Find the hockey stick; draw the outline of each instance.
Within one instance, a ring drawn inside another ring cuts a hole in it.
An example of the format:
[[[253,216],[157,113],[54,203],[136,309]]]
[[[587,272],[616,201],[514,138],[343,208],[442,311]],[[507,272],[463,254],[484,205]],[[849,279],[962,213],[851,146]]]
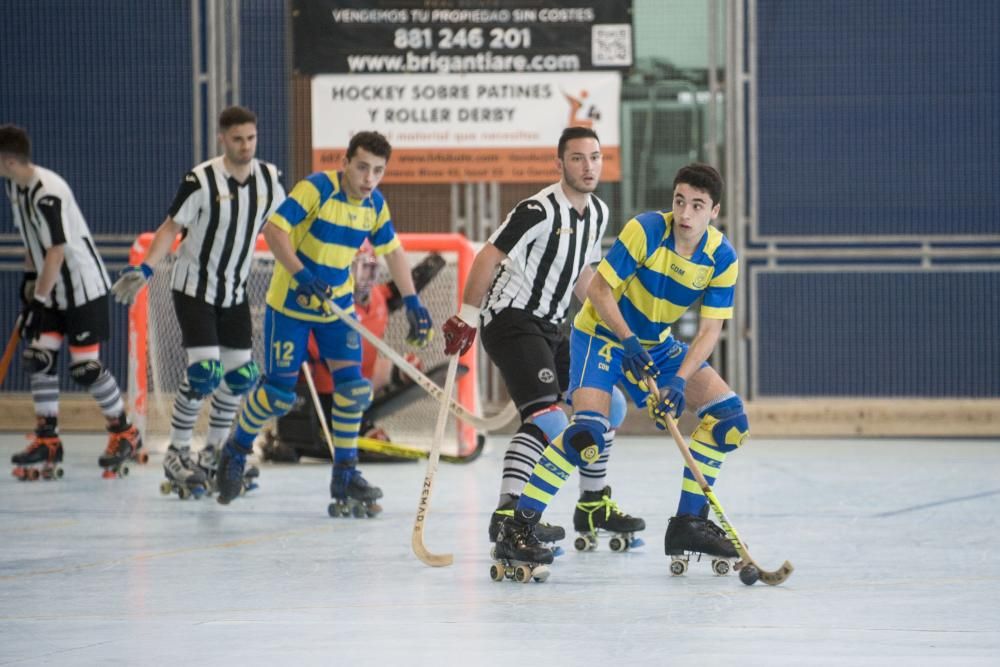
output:
[[[303,362],[301,368],[307,383],[316,413],[318,419],[321,425],[323,433],[331,455],[331,461],[335,461],[335,453],[332,436],[327,425],[324,411],[309,367],[308,362]]]
[[[358,448],[374,453],[416,460],[429,458],[431,451],[420,448],[387,441],[358,437]],[[440,454],[440,461],[445,463],[460,464],[470,463],[479,457],[484,449],[485,437],[478,435],[476,445],[473,451],[468,454],[460,456],[444,454]]]
[[[720,502],[705,478],[679,430],[676,422],[671,415],[667,415],[666,421],[671,434],[688,468],[692,473],[730,541],[736,550],[741,560],[737,565],[741,581],[749,586],[756,582],[755,572],[764,583],[774,586],[782,583],[790,576],[794,569],[793,565],[787,560],[775,571],[764,570],[754,561],[736,530],[727,518]],[[658,397],[659,391],[654,381],[647,377],[645,381],[651,394]]]
[[[0,360],[0,385],[5,379],[13,358],[21,339],[20,331],[21,327],[22,318],[19,314],[15,322],[15,325],[3,354],[3,356]]]
[[[432,487],[439,461],[440,451],[449,412],[449,406],[447,400],[441,402],[438,414],[426,472],[412,534],[411,543],[414,553],[421,561],[430,566],[437,567],[450,566],[453,562],[453,554],[433,554],[429,552],[424,544],[423,533],[429,508]],[[450,399],[454,387],[458,364],[459,355],[453,355],[450,360],[445,382],[444,394],[446,399]]]
[[[324,301],[324,307],[328,312],[337,316],[368,341],[380,352],[393,362],[403,372],[435,399],[444,402],[444,392],[440,387],[386,343],[331,300]],[[491,417],[482,417],[475,415],[449,396],[447,403],[451,411],[457,418],[481,431],[493,431],[503,427],[518,416],[517,407],[510,401],[501,412]]]

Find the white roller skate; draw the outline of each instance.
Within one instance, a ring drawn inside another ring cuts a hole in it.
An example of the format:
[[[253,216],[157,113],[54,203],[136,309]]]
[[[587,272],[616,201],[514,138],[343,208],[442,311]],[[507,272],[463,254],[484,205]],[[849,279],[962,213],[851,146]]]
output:
[[[190,448],[186,446],[178,447],[170,444],[164,459],[164,471],[166,478],[160,485],[160,491],[162,495],[169,495],[174,492],[182,500],[190,497],[199,498],[207,492],[207,477],[197,464],[192,460]]]

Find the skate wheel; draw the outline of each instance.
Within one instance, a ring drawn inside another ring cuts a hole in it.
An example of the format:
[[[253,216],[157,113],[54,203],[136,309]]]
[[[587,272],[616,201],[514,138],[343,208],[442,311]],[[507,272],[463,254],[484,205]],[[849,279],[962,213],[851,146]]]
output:
[[[105,479],[111,479],[115,477],[116,475],[114,471],[110,469],[105,469],[102,473],[102,478]]]
[[[40,474],[39,470],[33,468],[28,470],[28,478],[30,481],[34,481],[38,479]]]
[[[54,478],[57,479],[61,479],[64,475],[64,470],[60,467],[56,467],[54,473]]]
[[[589,540],[585,536],[581,535],[574,540],[574,548],[580,552],[587,551],[589,547]]]
[[[123,465],[118,471],[118,476],[121,477],[126,477],[129,473],[129,467]]]
[[[334,502],[328,505],[328,515],[333,518],[339,517],[339,510]]]
[[[727,575],[730,571],[730,565],[728,561],[719,559],[713,559],[712,564],[712,568],[714,572],[717,576],[723,576]]]
[[[185,500],[192,494],[187,488],[182,486],[178,488],[178,495],[181,500]]]
[[[541,583],[545,581],[549,578],[550,574],[550,570],[547,566],[541,565],[542,566],[535,567],[532,571],[532,579],[536,582]]]
[[[519,565],[514,568],[514,580],[520,583],[528,583],[531,579],[531,568],[525,565]]]
[[[670,571],[673,576],[680,576],[686,573],[688,564],[686,560],[672,560],[670,564]]]
[[[161,495],[169,495],[172,490],[172,484],[168,481],[162,481],[159,488]]]
[[[354,518],[364,518],[366,514],[366,511],[363,505],[356,505],[351,508],[351,513]]]
[[[149,461],[149,456],[147,452],[138,452],[135,458],[136,461],[141,464],[145,464]]]
[[[505,577],[505,569],[502,564],[494,563],[490,568],[490,576],[493,581],[498,582],[502,582]]]
[[[624,539],[618,536],[615,536],[610,539],[609,543],[609,547],[612,552],[625,552],[628,548],[628,542]]]

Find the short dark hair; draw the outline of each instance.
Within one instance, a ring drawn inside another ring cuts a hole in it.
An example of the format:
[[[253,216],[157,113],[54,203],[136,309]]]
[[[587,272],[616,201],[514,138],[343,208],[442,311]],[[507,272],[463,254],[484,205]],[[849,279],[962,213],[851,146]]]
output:
[[[385,158],[387,162],[391,155],[392,149],[390,144],[386,137],[376,131],[363,131],[355,134],[351,139],[348,146],[346,154],[346,159],[351,160],[359,148],[363,148],[370,153],[376,156]]]
[[[682,183],[703,191],[707,192],[712,200],[713,206],[720,203],[724,185],[723,179],[717,169],[707,164],[701,163],[691,163],[681,168],[677,173],[673,182],[673,188],[676,189],[677,185]]]
[[[557,148],[557,157],[562,160],[565,151],[566,145],[570,140],[582,138],[593,138],[600,144],[599,138],[596,132],[592,129],[587,127],[573,126],[564,129],[560,137]]]
[[[234,126],[250,123],[257,124],[257,116],[253,111],[241,106],[229,106],[220,113],[218,121],[219,130],[223,132]]]
[[[24,129],[11,124],[0,125],[0,153],[4,153],[16,156],[23,161],[30,161],[31,151],[31,146],[29,137],[27,133]]]

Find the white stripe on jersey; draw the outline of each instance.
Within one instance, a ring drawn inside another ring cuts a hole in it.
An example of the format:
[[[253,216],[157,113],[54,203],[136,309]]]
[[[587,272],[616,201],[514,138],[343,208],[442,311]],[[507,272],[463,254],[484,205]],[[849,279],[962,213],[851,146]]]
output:
[[[608,206],[595,195],[590,195],[584,214],[580,216],[563,193],[561,183],[556,183],[518,203],[488,241],[507,254],[489,290],[482,316],[484,325],[489,323],[499,312],[507,308],[516,308],[558,325],[565,319],[576,282],[584,265],[601,261],[601,241],[608,224]]]
[[[45,255],[53,245],[62,245],[64,249],[64,260],[51,295],[54,305],[60,310],[77,307],[99,298],[109,292],[110,282],[106,270],[72,190],[63,178],[51,170],[35,165],[33,178],[27,188],[21,188],[11,180],[6,183],[6,193],[12,204],[14,224],[21,236],[35,269],[41,272]]]
[[[223,156],[201,163],[185,175],[169,213],[173,220],[185,228],[185,236],[179,248],[171,279],[172,289],[222,308],[240,304],[246,299],[246,284],[249,275],[256,238],[264,223],[285,197],[277,168],[272,164],[254,159],[247,182],[240,184],[224,170]]]

